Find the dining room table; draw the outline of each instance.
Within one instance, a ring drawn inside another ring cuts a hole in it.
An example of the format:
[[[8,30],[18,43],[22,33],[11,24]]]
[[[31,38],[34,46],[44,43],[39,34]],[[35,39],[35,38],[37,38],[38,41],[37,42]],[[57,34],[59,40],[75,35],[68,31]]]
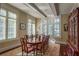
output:
[[[38,45],[44,43],[41,41],[43,40],[35,37],[31,38],[28,38],[27,43],[28,44],[32,45],[35,49],[34,50],[34,54],[37,55],[37,52],[36,51],[38,47]]]

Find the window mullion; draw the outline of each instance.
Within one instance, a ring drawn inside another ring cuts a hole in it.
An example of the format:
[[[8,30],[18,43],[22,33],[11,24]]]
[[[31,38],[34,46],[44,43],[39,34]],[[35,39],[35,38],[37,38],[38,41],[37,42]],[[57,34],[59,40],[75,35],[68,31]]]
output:
[[[33,31],[32,31],[32,22],[31,22],[31,35],[33,35]],[[32,20],[31,20],[32,21]]]
[[[8,12],[7,10],[6,17],[6,33],[5,31],[6,35],[6,39],[8,39]]]

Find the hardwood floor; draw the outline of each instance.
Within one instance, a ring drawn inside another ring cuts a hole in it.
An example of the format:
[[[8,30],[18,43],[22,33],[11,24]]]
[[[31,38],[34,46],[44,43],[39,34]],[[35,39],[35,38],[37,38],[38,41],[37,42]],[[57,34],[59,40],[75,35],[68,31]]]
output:
[[[56,44],[52,42],[50,42],[48,50],[45,55],[46,56],[59,56],[60,52],[60,45],[58,44]],[[1,56],[19,56],[23,55],[19,53],[21,53],[21,47],[14,49],[5,53],[1,54]]]
[[[6,52],[0,55],[3,56],[16,56],[17,53],[21,52],[21,47],[14,49],[10,51]]]

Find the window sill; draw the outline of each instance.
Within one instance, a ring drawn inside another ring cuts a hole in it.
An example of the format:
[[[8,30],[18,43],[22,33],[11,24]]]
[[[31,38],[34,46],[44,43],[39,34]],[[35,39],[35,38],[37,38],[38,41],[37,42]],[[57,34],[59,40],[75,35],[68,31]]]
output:
[[[61,36],[54,36],[54,38],[61,38]]]
[[[0,44],[1,43],[9,41],[12,41],[17,40],[19,39],[14,38],[10,39],[0,40]]]

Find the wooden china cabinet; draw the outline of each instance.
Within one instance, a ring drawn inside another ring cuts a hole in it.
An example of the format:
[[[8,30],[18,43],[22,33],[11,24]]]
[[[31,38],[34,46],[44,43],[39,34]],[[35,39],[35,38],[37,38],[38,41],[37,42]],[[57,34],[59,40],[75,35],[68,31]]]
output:
[[[66,55],[71,56],[79,56],[79,7],[74,9],[72,9],[74,10],[70,13],[68,21],[68,38],[67,42]]]

